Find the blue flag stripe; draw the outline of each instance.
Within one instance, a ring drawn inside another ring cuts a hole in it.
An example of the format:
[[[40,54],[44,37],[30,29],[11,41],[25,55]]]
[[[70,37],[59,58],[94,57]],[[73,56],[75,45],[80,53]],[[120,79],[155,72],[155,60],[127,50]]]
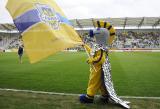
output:
[[[37,23],[42,22],[43,22],[40,17],[38,11],[35,9],[28,11],[23,14],[15,19],[14,18],[14,22],[18,30],[22,33],[27,29]],[[62,16],[58,13],[56,13],[56,15],[60,21],[61,23],[65,23],[66,24],[71,25],[71,24],[68,19]]]
[[[41,21],[41,20],[38,15],[38,11],[34,9],[34,10],[27,11],[27,12],[15,19],[14,18],[14,22],[16,26],[21,33],[23,32],[30,27],[35,24]]]
[[[60,22],[65,23],[69,25],[72,25],[70,21],[66,18],[62,16],[58,13],[55,14],[59,17],[60,21]]]

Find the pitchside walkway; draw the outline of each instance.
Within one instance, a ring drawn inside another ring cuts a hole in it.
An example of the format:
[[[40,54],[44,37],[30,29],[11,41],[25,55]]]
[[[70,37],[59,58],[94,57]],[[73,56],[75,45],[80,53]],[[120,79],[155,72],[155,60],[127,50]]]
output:
[[[78,95],[80,94],[74,94],[56,93],[52,92],[34,91],[25,90],[7,89],[0,89],[0,109],[41,109],[120,109],[122,108],[118,106],[110,103],[106,104],[101,103],[98,98],[97,96],[95,99],[95,103],[93,104],[81,104],[78,100]],[[160,97],[121,97],[124,99],[131,101],[131,108],[134,109],[159,109],[160,107]]]

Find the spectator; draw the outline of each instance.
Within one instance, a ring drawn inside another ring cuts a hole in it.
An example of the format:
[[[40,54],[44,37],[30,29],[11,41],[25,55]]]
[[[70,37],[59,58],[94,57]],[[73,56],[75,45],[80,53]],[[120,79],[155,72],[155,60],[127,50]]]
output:
[[[18,49],[19,61],[21,63],[22,63],[22,59],[23,51],[23,45],[20,45]]]

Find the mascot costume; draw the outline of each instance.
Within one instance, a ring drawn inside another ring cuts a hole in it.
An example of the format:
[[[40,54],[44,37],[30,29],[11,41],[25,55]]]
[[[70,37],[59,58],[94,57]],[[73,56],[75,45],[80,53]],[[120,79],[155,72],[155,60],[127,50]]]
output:
[[[94,97],[99,90],[100,90],[101,94],[100,99],[106,102],[109,100],[126,108],[130,108],[128,104],[130,102],[121,100],[117,95],[114,89],[113,84],[111,77],[111,67],[108,56],[108,46],[111,45],[115,37],[115,30],[110,23],[105,22],[101,21],[97,21],[96,23],[96,27],[98,28],[89,31],[89,37],[90,38],[86,39],[89,44],[90,45],[84,44],[84,48],[85,48],[89,55],[89,57],[87,61],[87,63],[91,65],[90,69],[90,73],[87,91],[87,94],[84,94],[80,95],[80,102],[83,103],[93,103],[94,99]]]

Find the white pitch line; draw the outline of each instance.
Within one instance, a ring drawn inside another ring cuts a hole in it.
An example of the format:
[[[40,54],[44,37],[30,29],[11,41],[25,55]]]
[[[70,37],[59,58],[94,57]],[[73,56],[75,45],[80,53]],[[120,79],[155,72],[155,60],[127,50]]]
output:
[[[26,90],[13,89],[9,89],[3,88],[5,89],[1,88],[0,87],[0,91],[8,91],[19,92],[32,93],[39,94],[43,94],[56,95],[67,95],[74,96],[78,96],[81,94],[74,94],[68,93],[64,93],[50,92],[40,91]]]
[[[31,93],[40,94],[44,94],[55,95],[59,95],[72,96],[79,96],[80,94],[65,93],[49,92],[41,91],[25,90],[13,89],[9,89],[3,88],[5,89],[1,88],[0,87],[0,91],[6,91],[19,92]],[[158,99],[159,101],[160,97],[146,97],[132,96],[118,96],[121,98],[125,98],[138,99],[153,99],[157,100]]]
[[[135,96],[118,96],[121,98],[126,98],[139,99],[160,99],[160,97],[147,97],[143,96],[145,97]]]

